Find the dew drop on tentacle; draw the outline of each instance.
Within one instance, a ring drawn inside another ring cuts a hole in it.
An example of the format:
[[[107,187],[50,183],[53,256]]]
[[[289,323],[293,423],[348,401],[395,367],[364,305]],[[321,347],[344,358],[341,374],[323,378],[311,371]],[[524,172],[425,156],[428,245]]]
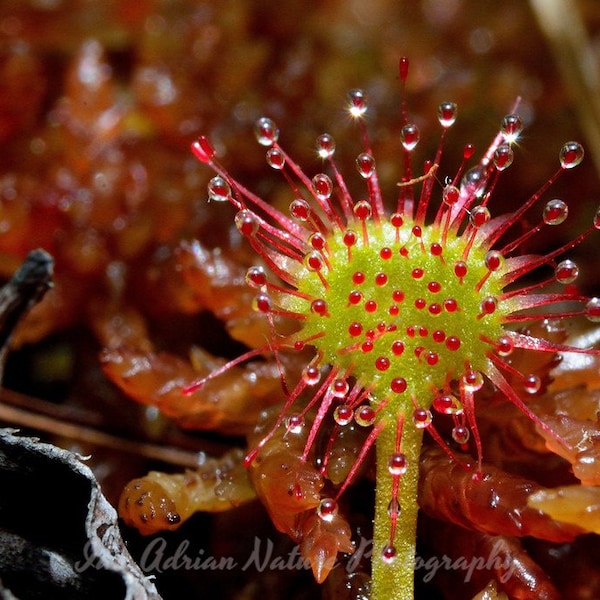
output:
[[[317,384],[320,380],[321,376],[321,370],[317,365],[313,364],[308,364],[304,369],[302,373],[302,379],[306,385],[313,386]]]
[[[382,558],[385,563],[389,564],[393,563],[397,555],[397,551],[395,546],[391,544],[387,544],[382,550],[381,554]]]
[[[330,198],[333,191],[333,184],[329,176],[323,173],[319,173],[313,177],[312,182],[312,188],[314,192],[318,199],[322,201],[326,201]]]
[[[498,251],[492,250],[487,252],[484,259],[485,265],[490,272],[498,271],[502,267],[504,263],[504,256]]]
[[[267,281],[265,270],[262,266],[252,266],[247,270],[245,278],[246,283],[250,286],[257,288],[266,285]]]
[[[595,212],[592,223],[595,229],[600,230],[600,208]]]
[[[563,145],[559,153],[560,166],[564,169],[570,169],[579,165],[584,157],[584,148],[580,143],[572,141]]]
[[[310,246],[319,252],[325,250],[327,243],[325,238],[322,234],[317,232],[310,235],[308,239],[308,242]]]
[[[388,504],[388,516],[393,519],[397,519],[400,515],[401,511],[401,507],[400,503],[397,498],[392,498]]]
[[[356,166],[359,173],[363,178],[367,179],[373,176],[375,172],[375,161],[372,155],[366,153],[362,153],[357,156],[356,161]]]
[[[271,146],[277,142],[279,137],[279,130],[274,121],[266,117],[260,117],[255,124],[255,135],[258,143],[264,146]]]
[[[461,378],[461,384],[467,391],[474,392],[480,390],[484,382],[482,374],[478,371],[474,370],[467,370]]]
[[[346,397],[348,393],[350,388],[349,384],[347,380],[342,378],[338,378],[333,381],[330,387],[333,397],[338,399],[342,399]]]
[[[449,128],[455,123],[457,116],[458,111],[456,103],[450,102],[442,102],[438,107],[438,120],[441,126],[445,128]]]
[[[468,443],[470,438],[470,434],[469,430],[466,426],[462,425],[458,425],[452,428],[451,435],[454,441],[458,444],[462,446]]]
[[[461,346],[461,341],[459,337],[452,335],[446,338],[444,343],[446,347],[446,348],[452,352],[459,350]]]
[[[543,210],[543,220],[546,225],[558,225],[563,223],[566,219],[568,215],[568,205],[563,201],[559,199],[554,199],[547,202]]]
[[[536,375],[531,374],[526,376],[525,375],[524,384],[524,388],[527,393],[532,395],[537,393],[540,391],[542,384],[541,378]]]
[[[497,307],[497,299],[492,296],[484,297],[480,303],[480,309],[481,313],[487,315],[492,314],[496,311]]]
[[[318,272],[322,270],[324,266],[324,262],[321,254],[317,251],[313,251],[308,253],[304,257],[304,263],[306,267],[310,271]]]
[[[413,422],[415,427],[419,429],[423,429],[429,427],[432,421],[432,416],[431,412],[427,409],[423,408],[416,408],[413,413]]]
[[[401,142],[405,150],[410,151],[414,150],[418,143],[420,138],[419,128],[414,124],[408,124],[402,127],[401,134]]]
[[[467,275],[468,271],[468,265],[463,261],[457,261],[454,266],[454,272],[456,276],[460,280],[462,280]]]
[[[351,90],[348,94],[348,98],[349,102],[348,109],[351,116],[355,118],[362,118],[367,110],[367,102],[365,93],[362,90],[357,89]]]
[[[265,293],[259,293],[253,300],[252,307],[256,312],[267,313],[271,312],[273,308],[273,305],[270,297]]]
[[[511,143],[515,142],[523,129],[523,124],[521,119],[518,115],[514,114],[509,114],[504,117],[501,124],[501,132],[506,142]]]
[[[334,138],[330,134],[326,133],[319,136],[316,143],[317,147],[317,152],[319,156],[323,159],[331,158],[335,153],[336,146]]]
[[[290,203],[289,210],[292,217],[298,221],[303,223],[308,221],[310,217],[311,211],[310,205],[303,199],[299,198],[294,200]]]
[[[463,407],[461,402],[453,394],[446,394],[444,395],[439,395],[434,398],[432,406],[438,412],[445,415],[457,415],[463,413]]]
[[[238,212],[235,216],[234,220],[236,227],[241,234],[247,237],[252,237],[258,232],[259,224],[257,217],[252,211],[245,209]]]
[[[341,404],[334,409],[333,417],[336,423],[341,426],[345,426],[349,424],[353,421],[354,417],[354,410],[349,405]]]
[[[266,158],[267,162],[273,169],[278,170],[282,170],[285,165],[285,157],[282,151],[278,148],[270,148],[266,154]]]
[[[502,144],[494,151],[494,165],[498,171],[502,171],[508,168],[512,163],[514,159],[514,152],[511,146],[507,144]]]
[[[448,185],[444,187],[442,195],[443,202],[449,206],[454,205],[459,200],[460,194],[459,190],[456,186]]]
[[[491,216],[490,212],[488,208],[484,206],[475,206],[471,211],[469,216],[471,225],[476,228],[480,228],[490,220]]]
[[[407,387],[407,383],[405,379],[401,377],[395,377],[390,384],[390,390],[396,394],[400,394],[406,391]],[[394,348],[394,354],[399,355],[404,351],[404,345],[399,346],[403,342],[397,342]]]
[[[594,322],[600,322],[600,298],[593,297],[586,304],[585,311],[585,315],[589,321]]]
[[[478,165],[468,170],[464,175],[461,181],[461,194],[469,198],[473,198],[482,196],[485,189],[486,181],[486,174],[485,170],[482,166]]]
[[[229,201],[231,197],[231,189],[229,184],[222,176],[218,175],[211,179],[208,184],[208,193],[210,201],[223,202]]]
[[[377,415],[375,410],[371,406],[367,405],[363,405],[356,408],[354,417],[357,424],[363,427],[368,427],[372,425],[375,421]]]
[[[398,452],[391,454],[388,460],[388,469],[391,475],[396,477],[404,475],[408,469],[408,465],[406,457],[402,452]]]
[[[316,299],[311,302],[310,309],[312,313],[322,316],[326,316],[328,314],[328,310],[327,303],[322,299]]]
[[[304,417],[298,414],[294,414],[288,416],[285,420],[285,426],[289,434],[290,433],[297,434],[301,433],[305,423]]]
[[[500,357],[506,357],[513,353],[514,347],[514,342],[510,336],[502,336],[497,340],[496,347],[496,351]]]
[[[555,278],[558,283],[565,284],[569,284],[574,282],[578,278],[579,274],[579,269],[576,263],[571,260],[567,259],[560,262],[555,268]]]

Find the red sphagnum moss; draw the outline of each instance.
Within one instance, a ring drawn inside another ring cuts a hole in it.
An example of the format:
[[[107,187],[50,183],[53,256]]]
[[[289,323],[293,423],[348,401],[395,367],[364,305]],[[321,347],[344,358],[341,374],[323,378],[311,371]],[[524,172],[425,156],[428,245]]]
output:
[[[454,448],[474,450],[474,461],[462,464],[477,482],[482,473],[482,446],[476,420],[476,395],[484,385],[492,385],[551,437],[562,440],[531,411],[521,393],[535,395],[542,385],[538,375],[518,372],[509,358],[515,348],[536,352],[591,352],[515,331],[519,323],[584,315],[592,321],[600,321],[600,299],[581,296],[572,285],[579,273],[576,263],[560,257],[600,226],[600,212],[588,229],[568,243],[542,256],[519,253],[526,242],[546,228],[564,223],[569,209],[561,199],[546,201],[538,224],[512,237],[509,232],[542,197],[560,175],[580,164],[585,152],[578,142],[568,142],[559,150],[560,169],[514,213],[492,218],[489,205],[498,177],[513,162],[513,147],[523,127],[516,110],[504,118],[498,134],[476,166],[465,169],[474,148],[466,145],[463,162],[457,173],[438,186],[438,171],[446,133],[456,120],[457,106],[449,102],[440,105],[441,144],[434,158],[425,163],[424,175],[414,178],[410,157],[419,140],[419,129],[405,118],[401,135],[404,168],[395,207],[391,211],[383,198],[364,118],[368,107],[365,93],[356,89],[349,94],[348,112],[359,125],[365,150],[355,159],[358,171],[367,184],[365,198],[354,199],[335,161],[335,142],[329,133],[317,138],[317,152],[328,168],[310,179],[279,144],[279,130],[272,120],[261,117],[256,126],[257,141],[267,148],[267,163],[285,177],[291,190],[290,215],[284,214],[241,185],[221,166],[209,141],[202,137],[191,146],[195,156],[217,173],[208,186],[210,200],[231,203],[238,211],[234,222],[265,265],[250,268],[246,281],[258,291],[253,306],[270,320],[272,335],[266,347],[238,358],[233,365],[267,350],[277,355],[314,347],[314,356],[291,391],[278,418],[245,459],[248,466],[261,457],[274,437],[303,435],[298,465],[315,460],[325,478],[330,467],[327,455],[315,457],[314,440],[331,413],[335,422],[333,437],[352,422],[369,432],[347,476],[331,497],[307,499],[299,482],[292,500],[326,524],[336,518],[339,500],[372,445],[376,447],[376,498],[372,568],[372,599],[412,599],[420,451],[423,433],[427,431],[451,458],[460,461]],[[451,416],[451,439],[446,440],[435,426],[434,414]],[[295,320],[299,326],[294,334],[280,334],[276,325],[283,317]],[[314,557],[310,560],[319,580],[325,577],[331,567]],[[553,275],[531,284],[527,276],[548,265]],[[228,366],[186,388],[190,394]],[[408,61],[400,60],[400,81],[407,79]],[[442,187],[439,205],[432,204],[438,187]],[[518,391],[507,380],[523,382]]]

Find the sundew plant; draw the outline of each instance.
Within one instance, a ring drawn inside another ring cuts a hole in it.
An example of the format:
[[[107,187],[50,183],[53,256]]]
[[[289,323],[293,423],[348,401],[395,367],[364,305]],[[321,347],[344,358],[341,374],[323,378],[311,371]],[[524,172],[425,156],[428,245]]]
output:
[[[267,148],[267,163],[290,183],[289,213],[284,214],[240,184],[222,167],[209,140],[202,137],[191,146],[197,158],[217,172],[208,185],[210,201],[231,203],[238,211],[234,223],[259,257],[261,264],[249,269],[246,282],[256,289],[254,307],[270,321],[271,337],[267,345],[236,359],[231,365],[268,351],[277,355],[313,348],[314,354],[293,386],[284,380],[285,401],[278,418],[246,457],[248,467],[260,459],[274,437],[304,434],[297,464],[314,463],[326,479],[330,466],[326,450],[315,450],[316,437],[333,421],[332,439],[352,423],[368,432],[344,481],[306,504],[300,474],[290,502],[298,501],[298,513],[309,513],[335,539],[339,500],[373,446],[376,454],[376,497],[372,567],[372,599],[412,599],[420,452],[425,431],[455,461],[457,450],[471,451],[472,460],[462,465],[476,481],[483,476],[482,445],[477,425],[478,394],[484,385],[492,387],[549,434],[561,441],[528,407],[527,398],[540,392],[540,376],[518,371],[509,358],[516,348],[535,353],[597,352],[568,346],[520,331],[522,323],[584,315],[592,321],[600,321],[600,299],[581,296],[574,286],[579,267],[564,254],[600,226],[599,213],[588,228],[568,243],[541,256],[525,253],[526,242],[566,220],[569,207],[561,200],[544,198],[556,179],[580,164],[585,153],[579,142],[567,142],[559,149],[559,170],[514,213],[494,215],[495,183],[513,161],[515,143],[523,129],[517,106],[503,120],[499,131],[475,166],[468,166],[474,148],[466,145],[461,168],[451,177],[439,171],[445,137],[458,116],[455,103],[441,103],[437,116],[443,132],[438,150],[417,175],[410,160],[419,140],[419,130],[405,116],[398,145],[401,158],[397,198],[383,198],[365,119],[369,104],[362,90],[350,91],[347,108],[360,133],[364,150],[356,157],[356,169],[365,182],[364,193],[354,198],[336,162],[334,138],[326,132],[317,139],[317,153],[323,160],[323,172],[308,176],[279,143],[280,132],[274,122],[264,116],[256,124],[257,141]],[[349,547],[334,545],[309,554],[317,579],[323,579],[332,567],[322,564]],[[515,226],[537,209],[539,221],[524,231]],[[277,325],[287,318],[297,323],[294,333],[283,333]],[[435,420],[450,419],[450,435],[442,434]],[[552,276],[531,280],[541,267],[551,268]],[[400,60],[400,82],[406,81],[408,61]],[[206,377],[185,390],[190,393],[204,384]]]

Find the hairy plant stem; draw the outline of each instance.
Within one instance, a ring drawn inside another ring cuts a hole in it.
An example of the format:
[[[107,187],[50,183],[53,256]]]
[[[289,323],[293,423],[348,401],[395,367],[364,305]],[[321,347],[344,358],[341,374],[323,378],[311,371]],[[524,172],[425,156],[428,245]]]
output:
[[[398,498],[401,509],[398,519],[394,543],[397,553],[392,563],[386,563],[381,556],[382,549],[390,540],[390,518],[388,514],[388,506],[392,496],[393,479],[388,470],[388,460],[391,454],[395,452],[396,432],[394,427],[385,427],[378,436],[376,447],[377,466],[376,471],[376,497],[372,565],[372,587],[371,600],[414,600],[414,572],[416,541],[416,529],[418,509],[417,498],[419,475],[419,462],[423,433],[423,429],[417,429],[409,421],[402,431],[402,451],[407,459],[408,469],[399,481]]]

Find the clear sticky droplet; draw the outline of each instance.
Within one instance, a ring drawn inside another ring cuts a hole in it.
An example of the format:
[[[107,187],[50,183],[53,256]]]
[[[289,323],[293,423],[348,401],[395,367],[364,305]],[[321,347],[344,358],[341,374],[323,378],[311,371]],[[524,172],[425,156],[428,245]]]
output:
[[[356,159],[356,163],[357,169],[359,173],[363,178],[367,179],[371,177],[375,172],[375,159],[370,154],[366,153],[361,153]]]
[[[484,206],[476,206],[471,210],[470,215],[470,221],[472,225],[476,228],[480,228],[490,220],[491,216],[490,212],[488,208]]]
[[[432,421],[432,416],[431,412],[427,409],[421,408],[416,408],[413,413],[413,422],[416,428],[421,429],[428,427]]]
[[[387,564],[393,563],[396,557],[397,551],[395,547],[391,544],[387,544],[382,550],[381,555],[383,561]]]
[[[569,169],[578,166],[582,161],[584,157],[584,148],[580,143],[572,141],[564,144],[559,153],[559,158],[562,169]]]
[[[564,222],[568,215],[568,205],[563,201],[559,199],[553,199],[546,204],[543,211],[543,220],[546,225],[558,225]]]
[[[596,229],[600,229],[600,207],[596,212],[593,219],[593,227]]]
[[[452,429],[451,434],[454,441],[458,444],[463,445],[467,443],[470,438],[470,434],[469,430],[466,426],[458,425]]]
[[[305,368],[302,374],[302,378],[305,383],[310,386],[316,385],[319,381],[321,377],[321,372],[319,368],[315,365],[308,364]]]
[[[264,268],[260,266],[252,266],[246,271],[245,281],[249,286],[258,288],[264,286],[267,282],[266,274]]]
[[[265,293],[260,293],[253,299],[252,303],[252,307],[254,311],[264,313],[269,313],[272,309],[272,302],[269,296]]]
[[[419,141],[420,137],[420,133],[418,127],[414,124],[407,124],[402,128],[401,133],[401,142],[405,150],[412,151],[417,145]]]
[[[333,414],[334,419],[337,424],[341,426],[345,426],[351,423],[354,417],[354,410],[350,406],[342,404],[336,407]]]
[[[513,353],[514,347],[514,343],[511,337],[507,336],[500,336],[496,344],[496,351],[499,356],[506,357]]]
[[[209,182],[207,188],[210,201],[225,202],[229,200],[231,196],[231,189],[229,183],[221,176],[214,176]]]
[[[325,249],[326,245],[326,239],[322,234],[317,232],[310,235],[308,241],[311,247],[320,252]]]
[[[331,498],[323,498],[318,505],[316,511],[318,516],[323,520],[327,522],[331,522],[338,513],[338,505],[335,499]]]
[[[438,107],[438,120],[442,126],[442,127],[446,128],[450,127],[455,123],[457,116],[457,105],[452,102],[442,102]]]
[[[348,109],[351,116],[355,118],[359,118],[363,117],[367,110],[367,101],[365,93],[362,90],[357,89],[351,90],[348,94],[349,104]]]
[[[482,314],[492,314],[496,311],[497,307],[497,299],[492,296],[487,296],[483,298],[480,304],[480,310]]]
[[[333,189],[333,184],[330,178],[325,174],[321,173],[314,176],[312,180],[312,187],[315,194],[320,200],[324,201],[329,199],[332,193]]]
[[[353,208],[353,212],[357,219],[361,221],[365,221],[371,217],[372,211],[371,206],[367,200],[361,200],[355,204]]]
[[[316,143],[317,147],[317,152],[319,156],[323,159],[331,158],[334,155],[336,147],[334,138],[330,134],[326,133],[319,136]]]
[[[442,194],[442,198],[444,203],[450,206],[454,205],[458,200],[460,196],[460,191],[456,186],[450,185],[445,186]]]
[[[278,148],[270,148],[266,154],[266,158],[267,162],[273,169],[280,170],[284,168],[285,164],[285,157],[282,151]]]
[[[355,422],[359,425],[365,427],[371,426],[375,422],[376,414],[375,410],[371,406],[367,405],[363,405],[356,408],[355,413]]]
[[[498,171],[502,171],[509,167],[512,163],[514,159],[514,152],[511,146],[507,144],[501,144],[494,153],[494,165]]]
[[[291,216],[301,222],[305,222],[309,220],[310,215],[311,211],[310,206],[304,199],[296,199],[291,202],[289,208]]]
[[[525,377],[524,384],[524,388],[527,393],[531,394],[535,394],[539,392],[541,388],[542,383],[540,377],[536,375],[530,374]]]
[[[287,417],[285,421],[285,427],[289,433],[297,434],[301,433],[305,422],[303,416],[298,414],[294,414]]]
[[[322,316],[327,316],[328,310],[327,304],[325,300],[321,299],[316,299],[311,302],[310,309],[312,313]]]
[[[591,298],[587,303],[585,309],[585,314],[588,320],[592,322],[600,322],[600,298]]]
[[[266,117],[260,117],[255,124],[255,133],[258,143],[264,146],[271,146],[278,141],[279,135],[279,130],[274,121]]]
[[[324,266],[323,258],[319,252],[314,251],[307,253],[304,257],[304,264],[309,271],[317,272],[322,270]]]
[[[509,143],[513,143],[519,136],[523,129],[523,124],[521,119],[518,115],[514,114],[509,114],[504,117],[501,124],[501,132],[505,140]]]
[[[388,510],[387,508],[388,515],[392,518],[396,518],[400,515],[401,511],[401,507],[400,503],[397,498],[392,498],[388,504]]]
[[[238,212],[235,216],[234,220],[236,227],[241,234],[248,237],[254,236],[257,232],[259,227],[259,223],[255,214],[249,210],[245,209]]]
[[[331,390],[332,394],[335,398],[342,399],[348,394],[350,387],[346,379],[337,379],[332,382],[331,386]]]
[[[451,394],[445,394],[436,397],[433,402],[433,408],[439,413],[447,415],[455,415],[463,413],[463,408],[462,404],[457,397]]]
[[[574,282],[578,278],[579,274],[579,269],[576,263],[568,259],[562,261],[556,266],[555,271],[555,277],[557,282],[563,284],[569,284]]]
[[[484,261],[486,266],[488,270],[493,272],[499,270],[502,266],[504,262],[504,258],[502,254],[498,251],[491,250],[486,253]]]
[[[471,392],[475,392],[481,389],[483,385],[484,381],[482,374],[478,371],[474,370],[470,370],[465,372],[461,378],[461,383],[464,389]]]
[[[391,454],[388,460],[388,470],[391,475],[396,476],[400,476],[407,472],[408,466],[408,462],[405,455],[399,451],[395,453]]]
[[[485,189],[486,177],[485,169],[479,165],[477,165],[467,171],[461,181],[461,190],[462,194],[471,197],[481,197]]]

